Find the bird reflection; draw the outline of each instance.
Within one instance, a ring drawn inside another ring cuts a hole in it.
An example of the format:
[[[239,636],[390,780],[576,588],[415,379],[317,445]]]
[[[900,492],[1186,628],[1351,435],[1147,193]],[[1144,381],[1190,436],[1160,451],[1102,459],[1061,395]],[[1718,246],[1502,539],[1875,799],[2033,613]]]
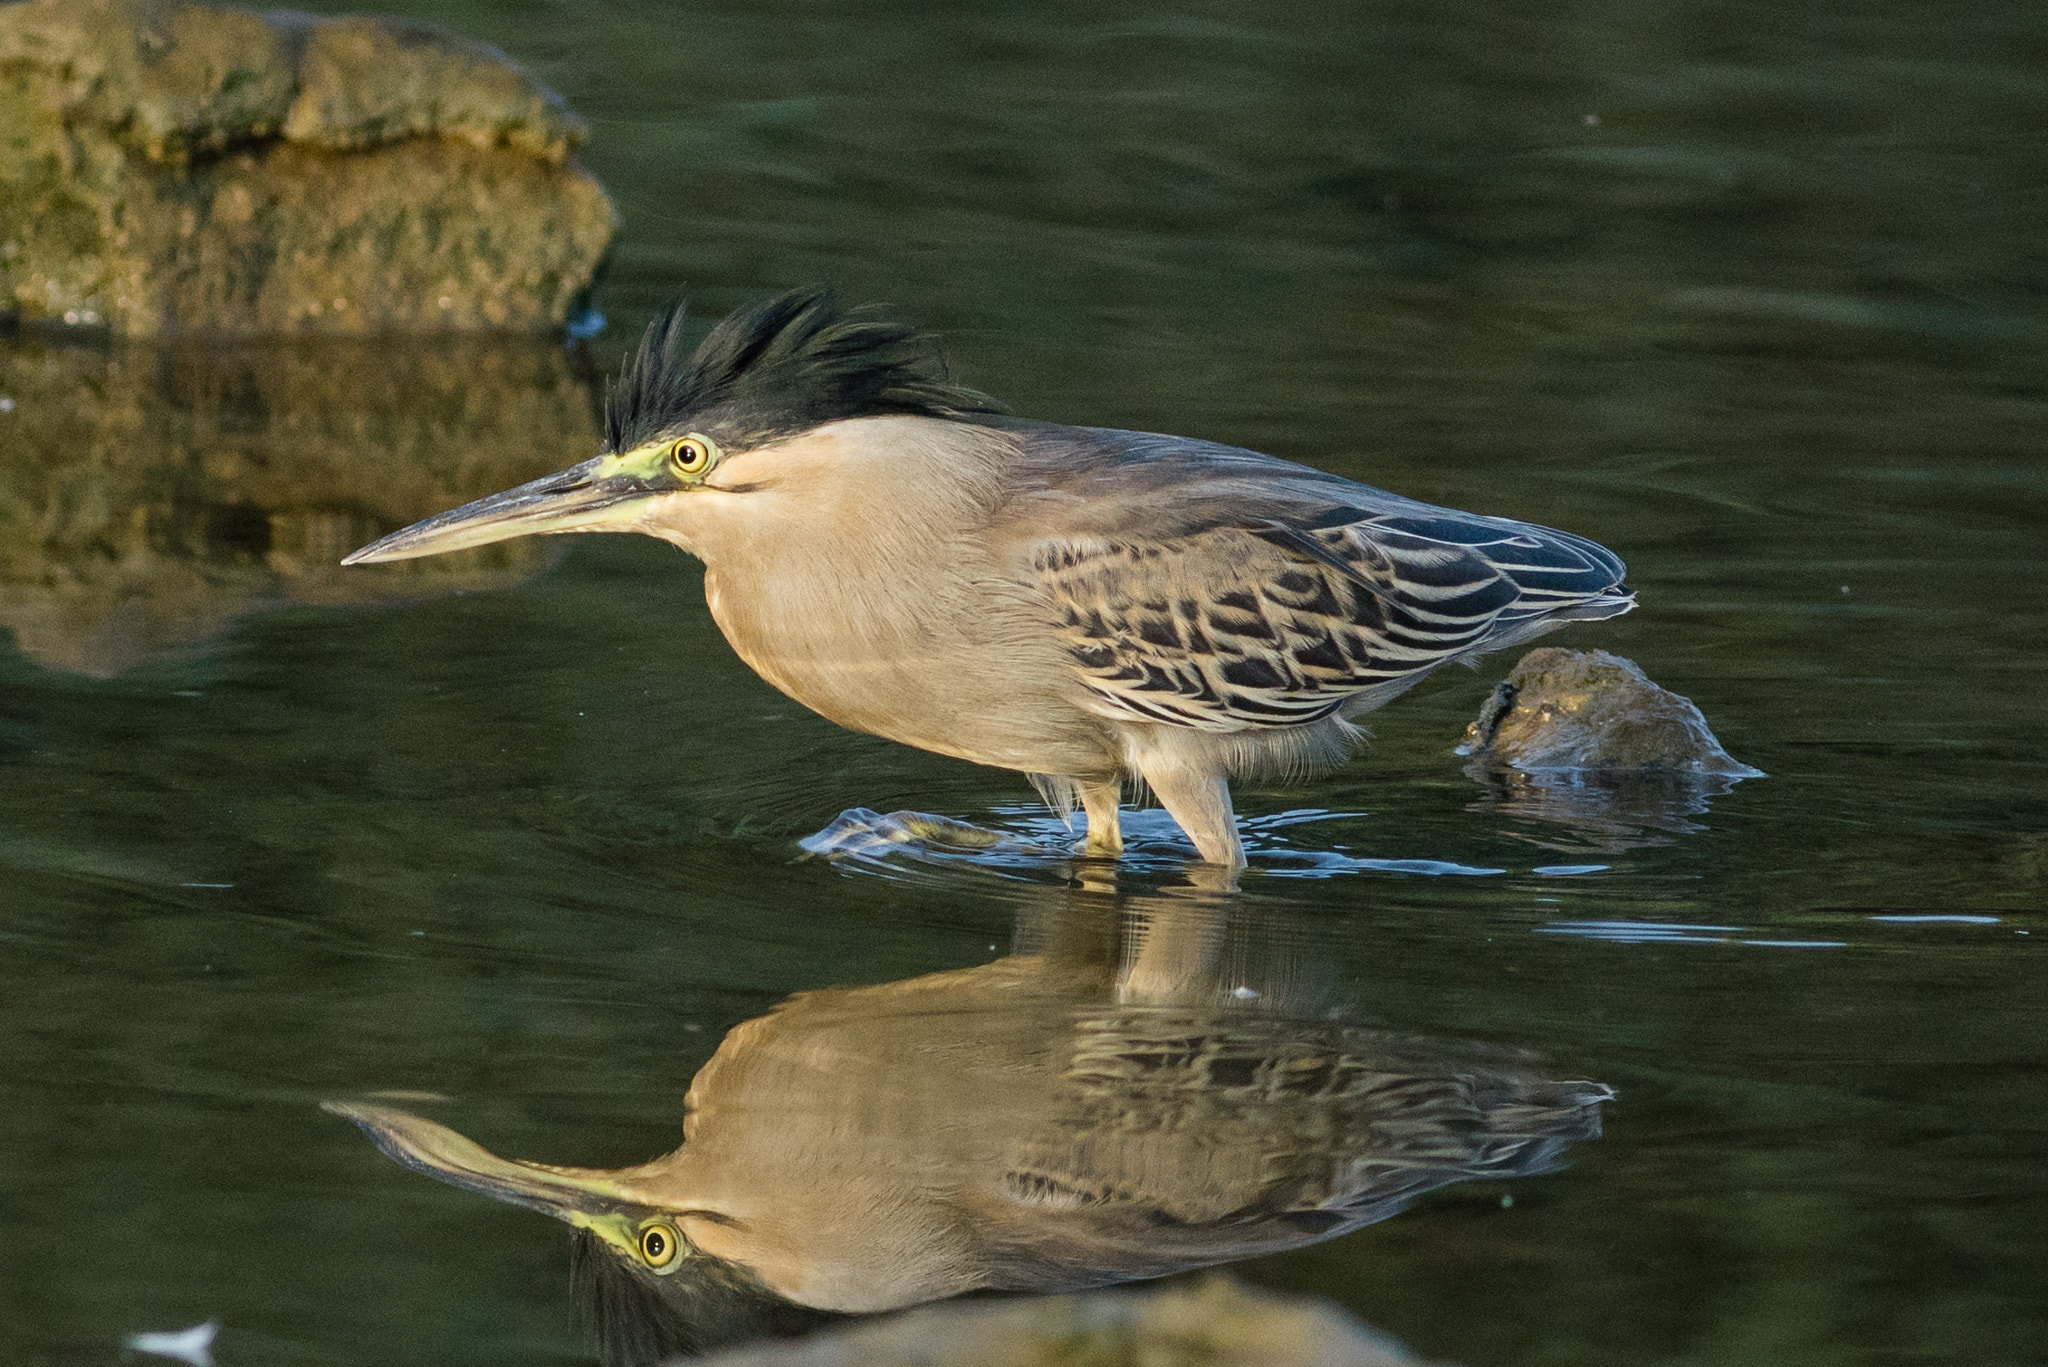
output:
[[[331,1103],[401,1163],[443,1180],[554,1215],[578,1227],[574,1281],[607,1362],[636,1365],[764,1334],[789,1333],[828,1315],[887,1311],[978,1289],[1053,1291],[1105,1285],[1297,1248],[1390,1216],[1421,1194],[1456,1180],[1521,1177],[1555,1168],[1569,1143],[1597,1135],[1605,1085],[1551,1078],[1520,1052],[1341,1024],[1321,1012],[1307,956],[1281,936],[1232,934],[1219,897],[1192,892],[1118,905],[1087,894],[1025,915],[1013,953],[988,964],[882,984],[804,992],[732,1030],[688,1089],[682,1147],[643,1165],[608,1171],[504,1160],[439,1124],[382,1105]]]

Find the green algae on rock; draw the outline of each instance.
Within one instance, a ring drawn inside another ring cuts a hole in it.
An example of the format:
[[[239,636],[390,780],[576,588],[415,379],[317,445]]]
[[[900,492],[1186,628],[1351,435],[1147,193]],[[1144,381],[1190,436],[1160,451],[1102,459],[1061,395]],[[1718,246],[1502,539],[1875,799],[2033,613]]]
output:
[[[570,156],[588,130],[559,98],[494,49],[403,20],[327,18],[162,0],[30,0],[0,7],[0,313],[106,326],[127,335],[328,333],[560,327],[608,245],[616,217],[603,188]]]
[[[232,345],[0,346],[0,631],[11,630],[19,650],[45,667],[103,677],[200,643],[242,614],[271,606],[386,602],[510,585],[553,562],[559,546],[536,538],[435,560],[343,571],[337,562],[349,548],[434,511],[582,459],[599,443],[591,387],[563,347],[534,337],[471,335],[414,340],[314,340]]]
[[[1455,753],[1470,757],[1464,772],[1485,791],[1476,808],[1533,823],[1517,837],[1573,857],[1610,856],[1641,848],[1670,845],[1675,837],[1698,832],[1712,800],[1762,772],[1728,756],[1691,700],[1655,685],[1634,662],[1604,651],[1577,652],[1549,646],[1527,652],[1485,702]]]

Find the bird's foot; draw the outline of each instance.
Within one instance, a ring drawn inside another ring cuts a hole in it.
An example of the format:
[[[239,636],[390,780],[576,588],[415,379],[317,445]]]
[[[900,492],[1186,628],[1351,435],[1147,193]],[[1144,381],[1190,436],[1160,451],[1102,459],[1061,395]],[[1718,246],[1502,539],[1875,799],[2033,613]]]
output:
[[[1084,857],[1116,859],[1124,853],[1124,846],[1120,832],[1114,829],[1100,836],[1092,823],[1079,851]]]

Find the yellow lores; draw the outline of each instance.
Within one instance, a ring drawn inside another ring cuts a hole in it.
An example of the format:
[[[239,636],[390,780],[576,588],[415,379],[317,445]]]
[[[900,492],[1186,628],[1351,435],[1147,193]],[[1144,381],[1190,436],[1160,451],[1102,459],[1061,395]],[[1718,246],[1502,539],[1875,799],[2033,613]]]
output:
[[[600,457],[595,478],[602,479],[623,474],[649,482],[665,474],[675,479],[679,484],[699,481],[713,469],[722,454],[716,442],[703,434],[691,433],[671,441],[651,444],[623,454]]]
[[[625,1214],[590,1214],[570,1207],[550,1211],[575,1227],[589,1230],[603,1241],[656,1274],[665,1276],[675,1271],[693,1250],[674,1225],[660,1218],[639,1223]]]

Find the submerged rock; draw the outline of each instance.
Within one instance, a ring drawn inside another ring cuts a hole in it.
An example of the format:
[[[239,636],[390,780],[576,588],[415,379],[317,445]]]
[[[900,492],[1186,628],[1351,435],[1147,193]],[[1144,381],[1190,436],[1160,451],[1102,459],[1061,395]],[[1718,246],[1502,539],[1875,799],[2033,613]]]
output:
[[[1455,751],[1484,763],[1527,771],[1554,770],[1649,771],[1742,778],[1763,776],[1761,772],[1728,756],[1691,700],[1655,685],[1634,662],[1602,651],[1574,652],[1556,647],[1529,651],[1494,692]]]
[[[20,650],[46,667],[103,677],[201,642],[247,611],[283,605],[370,603],[514,584],[559,554],[557,539],[527,538],[450,556],[342,571],[338,558],[360,544],[431,513],[587,458],[599,441],[590,383],[561,346],[530,337],[458,336],[374,343],[330,340],[253,344],[118,347],[0,345],[0,621]]]
[[[1397,1341],[1366,1326],[1328,1302],[1252,1290],[1226,1278],[1211,1277],[1190,1285],[992,1301],[957,1301],[920,1309],[883,1321],[830,1330],[801,1341],[749,1346],[707,1358],[707,1367],[893,1367],[908,1363],[944,1364],[948,1367],[1228,1367],[1416,1367],[1420,1362]]]
[[[28,318],[104,324],[123,334],[332,332],[559,327],[588,283],[614,229],[614,210],[600,185],[570,158],[588,130],[561,100],[493,49],[402,20],[328,18],[161,0],[28,0],[0,7],[0,310]]]

